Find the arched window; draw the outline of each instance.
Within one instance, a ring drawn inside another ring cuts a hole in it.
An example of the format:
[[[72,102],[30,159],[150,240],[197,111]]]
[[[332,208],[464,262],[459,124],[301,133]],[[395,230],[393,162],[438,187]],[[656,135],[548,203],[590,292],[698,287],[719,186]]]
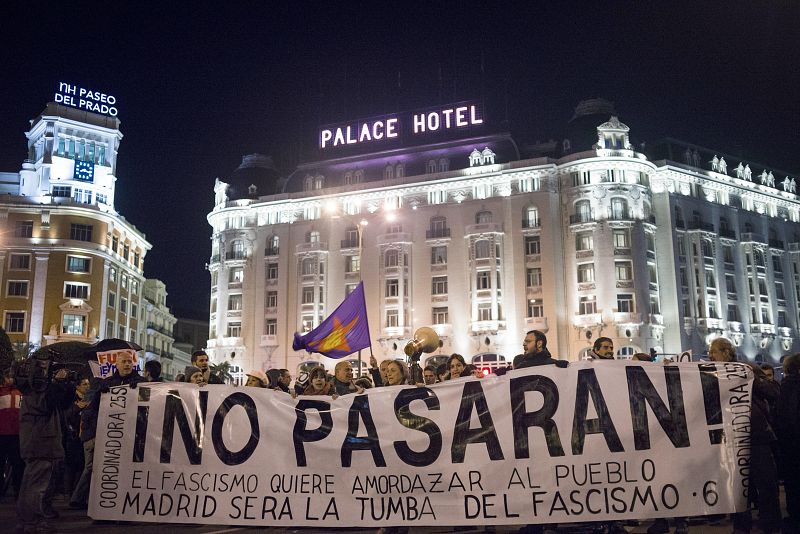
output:
[[[384,267],[394,267],[398,266],[399,255],[399,251],[396,249],[390,249],[385,252],[384,259]]]
[[[579,200],[579,201],[575,203],[575,213],[577,222],[588,222],[593,220],[590,200]]]
[[[539,212],[537,207],[533,206],[527,206],[524,217],[524,228],[536,228],[540,226],[539,216]]]
[[[317,175],[314,179],[314,189],[322,189],[324,186],[324,176],[320,175]]]
[[[383,175],[384,179],[392,179],[394,176],[394,168],[391,164],[387,164],[387,166],[385,167]]]
[[[352,171],[349,171],[344,174],[344,183],[345,185],[349,185],[353,183],[353,175]]]
[[[449,159],[445,158],[441,158],[439,161],[439,172],[445,172],[449,170]]]
[[[309,191],[313,189],[313,177],[309,175],[305,177],[304,184],[304,189],[305,191]]]
[[[403,178],[405,174],[405,165],[401,163],[397,165],[395,169],[395,177],[398,178]]]
[[[630,345],[621,347],[617,351],[617,359],[631,359],[633,355],[637,352],[637,347]]]
[[[702,252],[704,257],[709,257],[709,258],[713,257],[713,249],[711,240],[707,239],[703,239],[701,243]]]
[[[436,172],[436,168],[437,168],[436,164],[436,160],[429,160],[427,164],[427,172],[428,174],[432,174]]]
[[[353,181],[353,183],[359,183],[363,182],[364,178],[364,171],[359,169],[354,172]]]
[[[483,239],[475,242],[475,259],[484,259],[490,257],[490,252],[491,248],[489,240]]]
[[[320,232],[315,230],[312,230],[306,234],[306,243],[319,243],[320,241]]]
[[[492,213],[489,211],[481,211],[476,214],[475,222],[478,224],[492,223]]]
[[[628,204],[626,200],[622,198],[611,198],[611,219],[616,220],[625,220],[629,218],[628,211]]]
[[[765,262],[764,255],[762,251],[758,249],[754,249],[754,259],[757,266],[761,266],[763,267],[765,266]]]
[[[315,262],[313,258],[304,258],[301,263],[301,269],[302,275],[311,275],[315,274]]]

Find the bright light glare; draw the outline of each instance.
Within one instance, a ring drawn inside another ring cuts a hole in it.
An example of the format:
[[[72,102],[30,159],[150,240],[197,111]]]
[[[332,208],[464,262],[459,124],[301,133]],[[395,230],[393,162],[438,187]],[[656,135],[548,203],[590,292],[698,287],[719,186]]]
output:
[[[334,215],[338,213],[338,204],[333,200],[327,200],[324,204],[324,210],[327,214],[332,215]]]
[[[362,226],[366,226],[368,225],[368,221],[366,219],[362,219],[359,224]]]
[[[397,220],[397,215],[393,212],[388,212],[386,215],[386,220],[389,222],[393,222]]]

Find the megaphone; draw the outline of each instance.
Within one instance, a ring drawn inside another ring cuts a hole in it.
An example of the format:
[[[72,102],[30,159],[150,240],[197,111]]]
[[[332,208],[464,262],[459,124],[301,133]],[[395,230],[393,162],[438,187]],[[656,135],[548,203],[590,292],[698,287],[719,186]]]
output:
[[[439,348],[439,336],[431,327],[421,327],[415,331],[413,339],[406,344],[404,351],[406,355],[413,359],[418,357],[423,353],[430,353]]]

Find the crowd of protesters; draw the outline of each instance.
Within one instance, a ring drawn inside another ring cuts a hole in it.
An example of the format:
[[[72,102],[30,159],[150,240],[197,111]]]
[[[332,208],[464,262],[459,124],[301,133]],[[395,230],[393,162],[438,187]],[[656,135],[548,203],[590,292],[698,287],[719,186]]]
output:
[[[67,497],[70,509],[87,509],[91,481],[95,434],[101,393],[122,384],[134,387],[143,382],[163,382],[158,361],[146,361],[142,376],[134,368],[130,354],[120,354],[112,375],[104,379],[91,381],[89,376],[80,378],[67,400],[53,407],[50,417],[59,424],[58,443],[48,461],[47,474],[34,479],[24,473],[40,468],[37,457],[30,454],[31,430],[25,428],[25,403],[34,401],[16,387],[9,371],[3,373],[0,391],[0,497],[8,491],[17,500],[18,530],[25,533],[55,531],[48,521],[60,516],[52,506],[52,497],[60,492]],[[798,532],[800,524],[800,456],[794,451],[800,440],[800,357],[799,353],[783,358],[783,382],[775,381],[774,370],[768,365],[751,365],[754,376],[751,431],[752,451],[749,486],[753,489],[748,509],[733,516],[734,534],[751,532],[751,508],[758,510],[759,526],[763,532]],[[415,374],[404,361],[388,359],[379,363],[371,356],[368,375],[356,377],[349,361],[339,361],[331,374],[321,365],[299,373],[294,382],[288,369],[253,370],[249,372],[244,386],[277,390],[292,395],[322,395],[334,398],[350,394],[359,394],[370,388],[408,385],[425,386],[466,377],[484,378],[484,371],[467,362],[462,355],[453,353],[440,366],[425,366]],[[512,366],[494,368],[494,374],[501,375],[510,370],[542,365],[569,366],[568,362],[549,353],[546,334],[535,330],[527,333],[523,343],[523,352],[514,358]],[[175,380],[202,386],[225,383],[211,370],[206,352],[197,351],[192,354],[191,364]],[[720,362],[738,361],[734,345],[723,337],[711,342],[708,353],[711,361]],[[608,337],[597,338],[584,359],[600,361],[615,359],[613,341]],[[646,530],[651,534],[670,532],[670,523],[678,534],[688,532],[688,518],[657,519]],[[591,525],[598,534],[628,532],[619,521]],[[557,525],[527,525],[521,533],[557,532]],[[779,501],[779,484],[782,480],[785,489],[787,518],[782,519]],[[636,353],[632,360],[656,364],[652,354]],[[27,494],[26,485],[35,484],[36,495]],[[665,358],[660,364],[670,364]]]

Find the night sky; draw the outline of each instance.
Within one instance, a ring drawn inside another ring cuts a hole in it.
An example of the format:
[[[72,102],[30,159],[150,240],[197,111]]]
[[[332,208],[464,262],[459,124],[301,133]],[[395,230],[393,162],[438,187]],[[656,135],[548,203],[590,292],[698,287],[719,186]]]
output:
[[[116,95],[123,136],[119,157],[116,208],[154,244],[145,261],[145,274],[167,283],[168,304],[176,315],[207,318],[209,279],[204,267],[210,255],[210,230],[205,217],[212,206],[214,178],[225,179],[239,165],[242,155],[256,152],[272,155],[286,176],[297,162],[318,158],[314,150],[318,125],[463,100],[482,99],[493,112],[486,120],[497,123],[508,117],[513,134],[522,142],[556,137],[581,99],[599,97],[614,101],[621,120],[631,127],[634,142],[652,142],[666,135],[760,162],[786,173],[800,173],[800,2],[549,2],[424,3],[348,2],[339,7],[319,2],[225,2],[212,9],[201,3],[113,6],[114,2],[5,2],[0,17],[1,96],[0,101],[0,171],[18,171],[26,154],[25,131],[63,81]]]

